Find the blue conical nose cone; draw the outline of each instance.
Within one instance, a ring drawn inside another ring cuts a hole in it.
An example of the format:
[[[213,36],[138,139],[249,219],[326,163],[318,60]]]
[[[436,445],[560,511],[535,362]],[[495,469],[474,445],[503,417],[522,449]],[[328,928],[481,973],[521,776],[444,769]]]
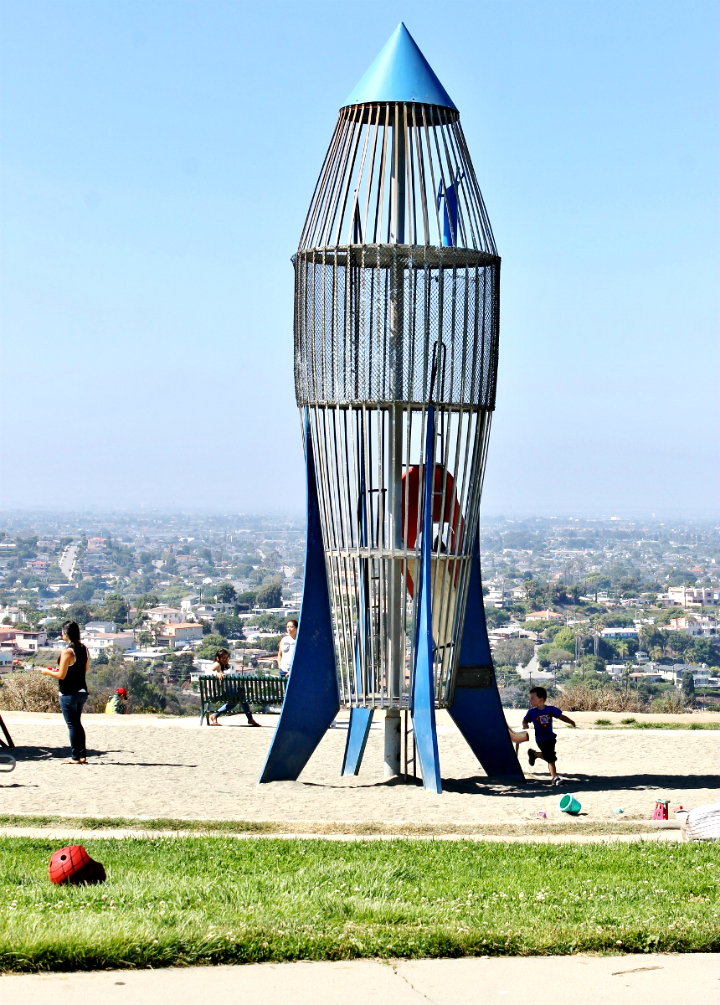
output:
[[[403,23],[401,23],[350,95],[343,107],[359,104],[382,102],[402,102],[428,104],[458,110]]]

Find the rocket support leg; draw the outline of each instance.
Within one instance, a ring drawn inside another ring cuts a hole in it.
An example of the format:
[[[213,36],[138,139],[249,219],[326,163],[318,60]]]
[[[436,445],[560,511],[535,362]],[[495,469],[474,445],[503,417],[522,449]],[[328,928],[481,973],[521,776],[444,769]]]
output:
[[[358,707],[351,709],[345,752],[341,775],[357,775],[359,772],[367,741],[373,716],[373,709]]]
[[[305,415],[305,442],[307,489],[307,539],[303,597],[293,663],[281,714],[259,782],[297,779],[339,710],[339,697],[333,641],[329,594],[321,529],[312,438],[307,409]]]
[[[524,784],[525,778],[512,744],[497,688],[488,637],[482,591],[479,542],[479,526],[473,550],[471,574],[453,705],[447,710],[488,775],[513,784]]]
[[[399,709],[391,708],[386,710],[384,726],[384,779],[389,780],[399,777],[401,773],[401,717]]]

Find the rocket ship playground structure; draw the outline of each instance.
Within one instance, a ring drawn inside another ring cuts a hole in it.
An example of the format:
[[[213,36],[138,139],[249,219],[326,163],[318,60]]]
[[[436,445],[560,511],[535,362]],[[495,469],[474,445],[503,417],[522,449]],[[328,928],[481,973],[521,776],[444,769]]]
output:
[[[351,710],[342,774],[358,773],[375,711],[385,712],[385,777],[405,774],[413,750],[426,790],[442,792],[434,710],[445,707],[488,775],[515,783],[524,781],[501,707],[488,640],[482,594],[479,539],[479,508],[495,394],[498,356],[500,260],[456,107],[402,23],[344,104],[318,180],[296,254],[294,337],[296,397],[303,421],[307,487],[307,546],[303,597],[294,659],[282,711],[260,781],[296,779],[342,706]]]

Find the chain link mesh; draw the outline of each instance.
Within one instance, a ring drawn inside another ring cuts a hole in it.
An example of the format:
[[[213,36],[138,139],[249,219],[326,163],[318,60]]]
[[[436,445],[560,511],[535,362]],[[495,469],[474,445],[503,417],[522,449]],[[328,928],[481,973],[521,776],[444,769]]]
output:
[[[426,403],[432,396],[437,404],[474,406],[492,410],[495,405],[499,318],[499,258],[464,249],[434,249],[385,246],[348,247],[299,252],[294,259],[296,281],[295,352],[296,401],[301,406],[317,403],[387,402]],[[433,359],[441,345],[439,369],[432,395],[430,385]]]

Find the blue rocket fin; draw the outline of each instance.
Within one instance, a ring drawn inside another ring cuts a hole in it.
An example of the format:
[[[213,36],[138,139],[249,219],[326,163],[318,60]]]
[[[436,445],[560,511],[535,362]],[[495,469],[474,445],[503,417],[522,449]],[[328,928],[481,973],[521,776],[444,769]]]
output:
[[[525,778],[510,737],[496,682],[488,636],[482,591],[479,542],[479,526],[473,549],[471,573],[453,704],[448,710],[450,715],[488,775],[514,784],[524,784]]]
[[[334,651],[329,595],[321,529],[312,438],[307,409],[305,413],[305,441],[307,489],[307,542],[303,594],[295,652],[282,710],[259,782],[296,780],[339,711],[339,694]]]
[[[373,709],[369,708],[355,707],[350,710],[350,719],[341,775],[357,775],[359,772],[373,718]]]

